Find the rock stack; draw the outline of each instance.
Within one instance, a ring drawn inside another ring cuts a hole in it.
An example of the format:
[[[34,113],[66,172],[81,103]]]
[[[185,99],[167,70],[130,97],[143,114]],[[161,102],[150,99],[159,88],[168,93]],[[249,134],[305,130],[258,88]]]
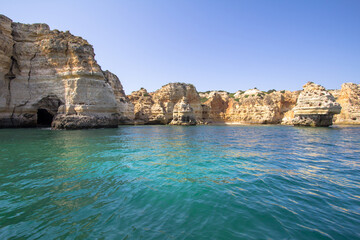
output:
[[[296,126],[305,126],[322,127],[326,127],[332,125],[333,115],[340,113],[341,107],[335,100],[334,96],[329,93],[325,88],[317,84],[309,82],[303,86],[303,90],[300,94],[297,101],[295,108],[293,109],[294,113],[294,118],[291,122]]]
[[[169,123],[172,125],[196,125],[196,117],[193,109],[185,97],[183,97],[180,101],[175,104],[173,111],[173,118],[171,122]]]

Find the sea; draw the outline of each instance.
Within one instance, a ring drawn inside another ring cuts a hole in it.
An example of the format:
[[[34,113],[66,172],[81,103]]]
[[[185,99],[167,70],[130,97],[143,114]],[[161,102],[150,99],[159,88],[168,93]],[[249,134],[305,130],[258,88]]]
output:
[[[317,128],[265,125],[245,126],[121,126],[115,129],[75,130],[70,131],[43,129],[0,129],[0,239],[201,239],[360,239],[360,126],[335,126],[328,128]]]

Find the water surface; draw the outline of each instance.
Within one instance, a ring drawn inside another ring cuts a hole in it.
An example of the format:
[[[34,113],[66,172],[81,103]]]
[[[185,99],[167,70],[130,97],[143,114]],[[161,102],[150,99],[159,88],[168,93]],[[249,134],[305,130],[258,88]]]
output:
[[[360,239],[360,127],[302,128],[279,126],[124,126],[117,129],[82,130],[70,131],[52,131],[48,129],[0,129],[0,239],[16,238],[41,239],[242,239]]]

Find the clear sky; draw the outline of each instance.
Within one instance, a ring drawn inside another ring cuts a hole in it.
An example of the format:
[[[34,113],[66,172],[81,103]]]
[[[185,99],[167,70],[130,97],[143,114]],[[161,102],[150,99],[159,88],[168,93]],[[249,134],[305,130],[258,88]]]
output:
[[[48,23],[52,29],[68,30],[73,34],[88,40],[94,47],[97,60],[103,70],[109,70],[119,77],[127,94],[143,86],[151,92],[170,82],[184,82],[194,84],[199,91],[214,90],[225,90],[231,92],[257,87],[261,90],[278,89],[298,90],[308,81],[312,81],[331,89],[341,87],[342,82],[360,82],[360,0],[303,0],[299,1],[285,0],[174,0],[83,1],[81,0],[43,1],[0,0],[0,12],[16,22],[31,23]]]

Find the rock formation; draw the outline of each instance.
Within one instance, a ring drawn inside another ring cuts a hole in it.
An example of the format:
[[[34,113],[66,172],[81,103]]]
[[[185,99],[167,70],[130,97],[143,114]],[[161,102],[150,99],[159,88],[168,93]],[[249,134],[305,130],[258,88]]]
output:
[[[212,97],[216,94],[221,96],[221,97],[225,98],[229,97],[229,93],[225,91],[209,91],[205,92],[199,92],[199,94],[200,98],[204,98],[208,99]]]
[[[360,124],[360,87],[358,84],[352,83],[345,83],[343,84],[342,85],[341,90],[338,95],[336,101],[340,104],[342,108],[340,114],[334,116],[335,121],[334,122],[334,123],[339,124]]]
[[[203,121],[209,123],[218,123],[225,122],[226,117],[225,114],[228,107],[229,102],[229,98],[228,95],[221,95],[217,93],[213,93],[215,94],[210,95],[210,97],[203,105]]]
[[[238,90],[240,91],[238,91],[234,94],[234,98],[237,99],[241,97],[242,95],[247,96],[255,96],[259,94],[262,94],[262,92],[256,88],[252,89],[250,89],[245,91],[245,92]]]
[[[160,89],[154,92],[149,94],[145,89],[141,89],[132,93],[129,97],[130,101],[135,105],[135,123],[152,124],[165,124],[192,125],[202,120],[202,109],[199,95],[195,88],[192,84],[178,83],[171,83],[164,86]]]
[[[227,117],[230,121],[237,121],[249,123],[272,124],[277,124],[282,123],[284,118],[289,111],[295,106],[296,100],[299,93],[298,92],[282,91],[278,91],[267,94],[262,92],[256,94],[248,95],[246,90],[244,94],[239,97],[238,102],[232,102],[232,108],[228,108]]]
[[[294,125],[299,126],[328,126],[332,125],[333,115],[340,113],[341,107],[338,103],[335,102],[335,98],[323,87],[311,82],[309,82],[303,86],[304,90],[300,94],[297,101],[295,108],[293,109],[294,113],[294,118],[292,121]]]
[[[104,127],[115,127],[119,124],[161,124],[190,125],[207,123],[288,124],[311,126],[328,126],[332,124],[333,114],[341,113],[334,117],[335,124],[360,124],[360,86],[352,83],[343,84],[341,90],[326,91],[322,86],[312,83],[307,83],[302,92],[279,91],[271,90],[265,93],[256,88],[231,94],[225,91],[210,91],[199,94],[193,85],[182,83],[171,83],[150,94],[143,88],[127,97],[117,76],[108,71],[102,71],[95,59],[93,47],[85,40],[69,33],[51,29],[45,24],[26,24],[16,23],[0,14],[0,127],[25,127],[48,126],[58,129],[70,129]]]
[[[173,118],[171,122],[169,123],[172,125],[196,125],[196,117],[193,109],[187,100],[186,97],[183,97],[180,101],[175,104],[173,111]]]
[[[249,124],[276,124],[281,123],[286,115],[288,118],[292,114],[288,114],[295,105],[299,92],[281,91],[283,92],[278,91],[267,94],[256,89],[252,89],[245,92],[238,92],[236,98],[222,97],[216,94],[204,103],[203,112],[203,116],[204,120],[210,123],[226,123]]]
[[[128,97],[131,103],[133,103],[134,107],[134,123],[137,124],[145,124],[149,122],[149,117],[151,114],[151,108],[154,103],[151,96],[150,95],[147,91],[146,89],[142,88],[140,90],[132,92]]]
[[[117,105],[117,111],[119,115],[119,124],[133,124],[135,116],[134,115],[134,106],[127,96],[126,95],[123,89],[123,87],[120,81],[117,76],[109,71],[105,71],[103,72],[105,79],[105,81],[110,84],[113,90],[115,97]]]
[[[51,30],[47,24],[26,24],[16,23],[0,14],[0,127],[33,127],[39,125],[50,125],[54,128],[67,129],[101,127],[117,127],[119,115],[125,113],[126,118],[131,119],[131,105],[120,104],[126,98],[121,86],[117,86],[114,82],[118,79],[108,72],[103,72],[95,60],[93,47],[84,39],[74,36],[68,32],[61,32],[57,30]],[[117,93],[116,88],[121,89]],[[116,94],[115,98],[114,89]]]

